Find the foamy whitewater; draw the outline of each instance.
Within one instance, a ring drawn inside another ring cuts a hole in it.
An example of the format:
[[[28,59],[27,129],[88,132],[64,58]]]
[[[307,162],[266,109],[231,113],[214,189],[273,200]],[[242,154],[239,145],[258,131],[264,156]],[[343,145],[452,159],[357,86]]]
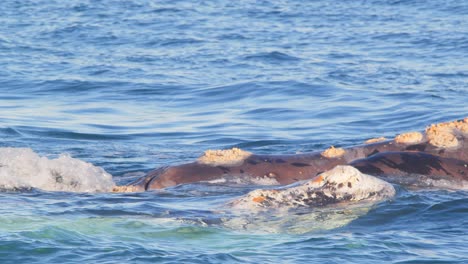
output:
[[[111,190],[115,184],[112,179],[112,176],[101,168],[78,159],[73,158],[67,154],[61,154],[58,158],[52,159],[40,156],[32,150],[28,148],[0,148],[0,188],[7,189],[24,189],[37,188],[48,191],[87,192],[107,192]]]

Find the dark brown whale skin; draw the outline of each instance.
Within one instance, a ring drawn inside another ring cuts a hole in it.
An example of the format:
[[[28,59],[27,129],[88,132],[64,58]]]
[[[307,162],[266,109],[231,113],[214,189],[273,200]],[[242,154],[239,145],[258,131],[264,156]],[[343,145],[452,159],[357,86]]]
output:
[[[410,145],[400,144],[393,141],[378,143],[346,149],[345,155],[337,158],[328,158],[324,157],[319,153],[314,153],[294,155],[253,155],[247,158],[241,165],[235,166],[214,166],[203,164],[196,162],[156,169],[148,173],[146,176],[131,184],[141,190],[159,189],[182,184],[204,181],[209,181],[218,179],[222,177],[234,176],[251,177],[265,177],[276,180],[281,185],[288,184],[302,180],[309,179],[338,165],[342,165],[349,164],[354,166],[358,164],[366,164],[368,168],[372,162],[381,164],[380,158],[384,157],[386,153],[400,153],[409,160],[416,162],[415,165],[419,164],[418,157],[422,159],[421,154],[426,154],[432,157],[440,157],[438,161],[447,162],[453,160],[457,160],[462,162],[466,159],[466,144],[455,150],[438,149],[426,142],[417,144]],[[379,176],[378,171],[371,171],[358,168],[364,173],[371,174],[375,176]],[[392,170],[395,175],[399,175],[396,170]],[[387,156],[394,158],[394,154]],[[357,159],[362,161],[356,164]],[[387,172],[391,170],[386,169]]]
[[[367,158],[353,161],[349,164],[363,173],[375,176],[390,182],[403,185],[411,185],[415,186],[422,185],[427,185],[427,183],[421,182],[421,179],[438,181],[443,179],[455,183],[460,183],[468,181],[468,162],[457,159],[442,157],[422,152],[383,152]]]
[[[251,155],[238,165],[222,165],[216,166],[195,162],[155,169],[129,185],[131,191],[141,191],[165,188],[181,184],[215,180],[227,177],[247,177],[268,179],[273,180],[282,185],[288,184],[303,180],[310,179],[325,171],[329,170],[338,165],[351,165],[366,173],[376,176],[383,176],[387,175],[402,176],[417,173],[433,177],[446,177],[466,180],[466,161],[468,161],[468,145],[467,134],[457,132],[456,137],[459,144],[455,147],[447,148],[434,146],[425,138],[417,143],[400,143],[395,140],[391,140],[345,148],[345,153],[338,157],[326,157],[320,152],[315,152],[291,155]]]

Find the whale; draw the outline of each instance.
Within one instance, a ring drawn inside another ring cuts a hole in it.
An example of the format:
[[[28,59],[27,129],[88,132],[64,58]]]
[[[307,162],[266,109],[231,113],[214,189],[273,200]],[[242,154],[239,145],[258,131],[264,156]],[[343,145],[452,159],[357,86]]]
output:
[[[251,180],[257,184],[278,185],[286,185],[301,181],[312,179],[325,172],[342,165],[349,165],[366,174],[378,177],[393,183],[412,186],[430,187],[430,181],[435,182],[443,180],[450,183],[457,183],[461,184],[468,181],[468,117],[463,119],[431,125],[421,132],[410,132],[399,134],[392,139],[378,138],[368,140],[363,144],[346,148],[336,148],[332,146],[324,151],[290,155],[258,155],[236,148],[224,150],[208,150],[194,162],[184,164],[162,167],[149,172],[141,178],[124,186],[118,186],[114,187],[114,192],[135,192],[161,189],[182,184],[223,180],[228,180],[233,178]]]
[[[309,180],[305,180],[288,186],[280,186],[279,188],[257,189],[250,192],[229,202],[227,206],[235,210],[242,210],[246,212],[274,212],[271,210],[288,210],[300,208],[320,208],[332,206],[336,208],[341,206],[347,207],[352,203],[361,203],[373,204],[391,199],[397,193],[393,184],[416,189],[427,188],[444,189],[468,189],[468,162],[452,158],[442,157],[422,152],[413,151],[409,152],[403,151],[399,152],[386,152],[373,155],[367,158],[356,160],[347,165],[339,165]]]
[[[408,187],[437,187],[441,188],[445,187],[453,189],[468,189],[468,161],[461,160],[453,158],[448,158],[417,151],[415,152],[390,152],[380,153],[367,158],[353,161],[349,165],[366,174],[373,175],[388,182]]]
[[[332,169],[319,175],[311,180],[304,181],[300,183],[273,189],[257,189],[250,192],[229,202],[227,206],[232,209],[237,210],[243,210],[247,212],[256,212],[288,209],[305,208],[320,208],[333,205],[335,207],[345,203],[347,207],[350,202],[369,203],[374,203],[390,199],[397,193],[392,184],[373,176],[361,172],[352,166],[346,165],[338,165]]]

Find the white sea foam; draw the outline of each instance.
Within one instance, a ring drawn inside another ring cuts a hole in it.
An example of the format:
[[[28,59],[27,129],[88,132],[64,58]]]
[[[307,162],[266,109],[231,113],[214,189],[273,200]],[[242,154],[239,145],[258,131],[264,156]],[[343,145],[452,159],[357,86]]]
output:
[[[81,160],[73,158],[67,154],[61,154],[57,159],[49,159],[46,157],[42,157],[29,148],[0,148],[0,188],[7,189],[30,188],[37,188],[49,191],[89,192],[107,192],[112,190],[115,185],[110,174],[103,169]]]
[[[464,180],[460,180],[439,178],[431,178],[430,176],[417,174],[410,174],[403,177],[396,175],[394,176],[390,175],[386,176],[385,180],[400,185],[404,186],[407,188],[417,190],[423,189],[425,190],[430,189],[439,190],[437,189],[450,190],[468,190],[468,181]]]
[[[208,181],[204,181],[211,184],[228,184],[249,185],[263,185],[268,186],[275,185],[279,185],[279,183],[276,179],[265,176],[261,177],[254,177],[242,175],[229,175],[224,177]]]

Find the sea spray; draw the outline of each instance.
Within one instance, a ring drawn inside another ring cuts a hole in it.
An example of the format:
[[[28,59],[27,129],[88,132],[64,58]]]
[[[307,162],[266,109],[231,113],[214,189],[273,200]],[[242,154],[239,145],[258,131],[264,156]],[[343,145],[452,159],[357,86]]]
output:
[[[10,189],[37,188],[49,191],[86,192],[106,192],[111,190],[115,184],[112,179],[112,176],[103,169],[92,164],[72,157],[67,154],[60,154],[58,158],[52,159],[40,156],[32,150],[28,148],[0,148],[0,187],[4,189]]]

